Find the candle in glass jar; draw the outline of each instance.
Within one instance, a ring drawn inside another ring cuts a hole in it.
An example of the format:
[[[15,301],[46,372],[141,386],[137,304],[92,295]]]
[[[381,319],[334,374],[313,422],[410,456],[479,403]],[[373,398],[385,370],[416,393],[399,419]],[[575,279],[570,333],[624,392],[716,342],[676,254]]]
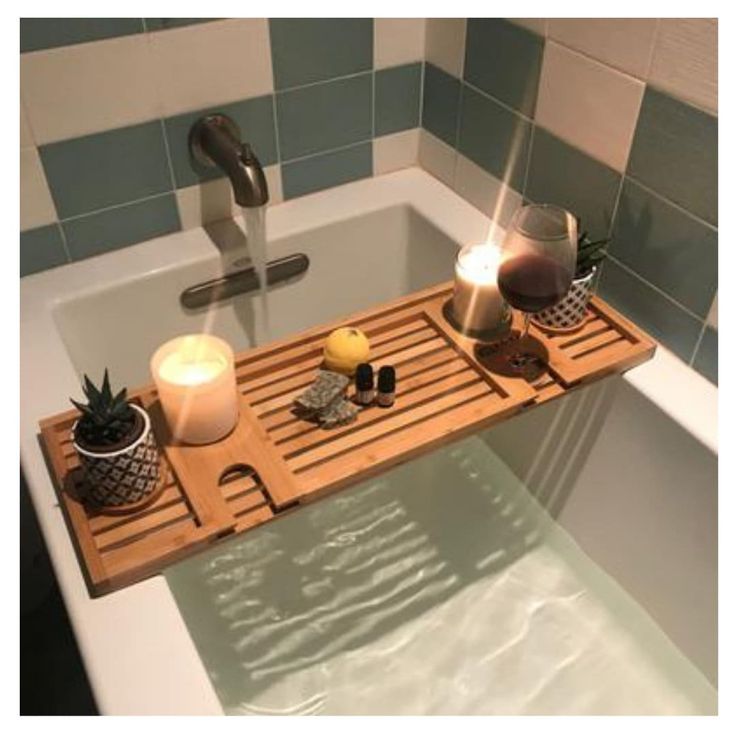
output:
[[[217,441],[230,433],[237,423],[239,415],[239,399],[235,377],[233,351],[225,341],[211,335],[201,334],[181,336],[166,343],[156,351],[151,360],[151,370],[165,417],[175,440],[191,444],[206,444]]]
[[[500,250],[497,246],[488,243],[463,247],[457,257],[455,267],[455,280],[452,304],[452,313],[455,321],[462,331],[470,334],[495,332],[507,323],[508,311],[497,285],[497,274],[501,259]]]

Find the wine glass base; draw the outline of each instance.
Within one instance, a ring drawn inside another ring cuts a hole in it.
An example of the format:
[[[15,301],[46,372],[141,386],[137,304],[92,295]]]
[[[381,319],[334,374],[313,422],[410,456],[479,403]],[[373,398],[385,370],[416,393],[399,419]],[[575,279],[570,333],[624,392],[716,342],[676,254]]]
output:
[[[548,353],[544,345],[537,339],[530,335],[522,336],[519,331],[513,330],[506,338],[490,344],[479,344],[475,346],[474,353],[477,360],[490,371],[504,376],[521,377],[530,382],[542,376],[547,371]]]

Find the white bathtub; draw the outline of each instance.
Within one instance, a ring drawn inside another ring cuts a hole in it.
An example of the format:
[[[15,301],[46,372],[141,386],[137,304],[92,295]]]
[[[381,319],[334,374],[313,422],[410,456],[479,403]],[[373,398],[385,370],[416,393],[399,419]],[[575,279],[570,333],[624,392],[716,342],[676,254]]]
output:
[[[38,419],[66,409],[69,396],[79,395],[79,373],[98,375],[109,364],[114,379],[132,386],[147,380],[147,359],[155,347],[172,334],[209,328],[240,349],[264,340],[259,300],[241,296],[209,313],[183,313],[177,298],[182,289],[217,275],[244,253],[233,225],[223,224],[206,232],[201,229],[180,233],[21,280],[21,463],[100,711],[108,714],[221,713],[223,708],[166,582],[161,575],[100,599],[90,599],[38,444]],[[717,668],[717,390],[661,347],[651,362],[563,400],[535,409],[482,434],[480,439],[529,490],[598,566],[612,576],[648,613],[673,644],[715,684]],[[311,257],[311,270],[302,278],[274,289],[269,296],[271,332],[275,338],[450,277],[456,244],[484,240],[492,223],[423,171],[411,169],[283,203],[269,210],[269,259],[301,250]]]

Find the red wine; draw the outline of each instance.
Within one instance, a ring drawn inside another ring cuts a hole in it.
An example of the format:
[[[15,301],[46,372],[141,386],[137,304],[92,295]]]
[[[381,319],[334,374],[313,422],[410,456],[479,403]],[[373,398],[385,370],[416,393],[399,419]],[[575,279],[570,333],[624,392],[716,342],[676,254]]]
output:
[[[571,285],[571,273],[556,261],[548,256],[533,254],[526,254],[510,258],[500,266],[498,274],[498,285],[502,295],[511,306],[525,312],[537,312],[553,305],[564,297]]]

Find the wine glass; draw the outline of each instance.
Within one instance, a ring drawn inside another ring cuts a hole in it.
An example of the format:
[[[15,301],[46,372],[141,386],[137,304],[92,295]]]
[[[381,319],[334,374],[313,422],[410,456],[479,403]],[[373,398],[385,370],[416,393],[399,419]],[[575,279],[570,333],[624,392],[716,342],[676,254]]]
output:
[[[525,373],[530,364],[540,364],[540,346],[528,336],[531,314],[552,306],[562,299],[570,288],[574,275],[577,253],[577,222],[575,216],[560,207],[548,204],[529,204],[517,209],[507,230],[503,244],[497,282],[500,292],[510,305],[524,314],[523,330],[506,353],[506,359],[514,372]]]

